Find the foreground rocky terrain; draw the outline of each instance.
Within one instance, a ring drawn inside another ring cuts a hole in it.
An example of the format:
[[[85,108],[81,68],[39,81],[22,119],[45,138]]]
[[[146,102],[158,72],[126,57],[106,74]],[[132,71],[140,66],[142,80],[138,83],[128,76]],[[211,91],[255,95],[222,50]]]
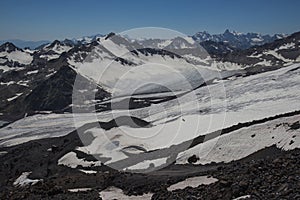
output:
[[[187,165],[181,166],[173,165],[155,172],[147,174],[136,174],[132,173],[118,172],[108,168],[101,167],[97,173],[91,174],[87,174],[73,170],[67,170],[62,167],[53,171],[49,170],[48,178],[32,186],[18,187],[1,187],[1,199],[101,199],[100,191],[112,186],[122,189],[127,198],[134,197],[138,198],[145,193],[151,193],[151,199],[232,199],[240,197],[249,197],[247,199],[300,199],[300,193],[299,189],[300,179],[300,172],[299,168],[300,160],[300,149],[284,152],[272,146],[239,161],[234,161],[227,164],[214,164],[203,166]],[[169,186],[186,178],[200,175],[209,175],[219,180],[217,182],[206,185],[201,185],[195,188],[189,187],[172,191],[168,191]],[[91,188],[90,190],[84,191],[70,192],[69,188]],[[17,162],[12,162],[16,165],[22,164]],[[37,144],[42,143],[38,140]]]

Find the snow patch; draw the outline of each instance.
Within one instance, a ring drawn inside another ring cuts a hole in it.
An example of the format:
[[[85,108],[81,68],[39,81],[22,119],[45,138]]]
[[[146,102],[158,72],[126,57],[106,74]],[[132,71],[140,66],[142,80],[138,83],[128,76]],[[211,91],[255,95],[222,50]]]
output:
[[[8,153],[7,151],[0,151],[0,156],[4,155]]]
[[[289,150],[297,148],[300,146],[300,134],[299,130],[291,130],[289,124],[296,123],[300,121],[300,115],[296,115],[291,117],[281,118],[245,128],[240,129],[227,134],[222,135],[213,139],[209,140],[183,152],[178,155],[176,163],[179,164],[186,164],[189,157],[195,155],[200,159],[195,164],[207,164],[213,162],[229,162],[234,160],[238,160],[256,152],[260,150],[270,146],[275,145],[279,148],[285,150]]]
[[[6,58],[10,61],[18,62],[18,63],[26,65],[30,64],[32,62],[33,58],[30,54],[22,51],[16,50],[17,51],[13,51],[9,53],[7,52],[0,52],[0,55],[1,57],[6,56]]]
[[[85,170],[82,169],[78,170],[86,174],[96,174],[97,172],[98,171],[90,170]]]
[[[265,60],[264,58],[264,60],[255,64],[254,66],[262,65],[263,66],[272,66],[272,64],[271,60]]]
[[[67,166],[71,168],[77,168],[79,166],[85,167],[89,167],[93,165],[94,166],[101,166],[101,162],[99,161],[86,161],[83,159],[79,159],[76,154],[75,152],[70,152],[68,153],[58,160],[58,165],[62,165]]]
[[[69,192],[75,192],[73,193],[79,192],[83,192],[90,191],[93,189],[91,188],[76,188],[72,189],[68,189]]]
[[[167,188],[168,191],[173,191],[179,189],[185,189],[186,187],[190,187],[195,188],[201,185],[208,185],[214,183],[218,181],[218,179],[212,177],[204,176],[198,176],[196,177],[188,178],[183,181],[177,183],[172,185]]]
[[[288,49],[295,48],[295,43],[288,43],[286,44],[285,44],[279,47],[278,49],[280,50],[284,49]]]
[[[16,99],[24,93],[17,93],[14,97],[8,98],[7,101],[12,101]]]
[[[239,200],[251,198],[251,195],[246,195],[239,197],[232,200]]]
[[[17,83],[14,81],[11,81],[7,82],[0,82],[0,85],[11,85]]]
[[[24,80],[20,80],[22,81],[18,81],[17,84],[20,85],[27,87],[28,87],[29,80],[24,81],[26,80]]]
[[[99,193],[101,198],[104,200],[120,199],[125,200],[151,200],[153,194],[152,193],[148,193],[143,195],[137,196],[129,196],[125,195],[123,191],[121,189],[114,187],[110,187],[104,190]]]
[[[278,59],[284,61],[282,62],[287,62],[288,63],[294,61],[292,60],[284,58],[281,54],[280,55],[277,51],[273,50],[270,50],[263,53],[266,55],[271,55]]]
[[[35,71],[30,71],[25,74],[28,75],[39,73],[38,72],[38,70],[33,70]]]
[[[153,167],[157,167],[162,165],[165,164],[166,164],[168,158],[158,158],[160,159],[150,160],[145,160],[142,162],[132,166],[128,167],[127,170],[134,170],[147,169],[153,165]]]
[[[20,177],[17,178],[13,184],[14,186],[18,186],[23,187],[29,185],[34,185],[41,181],[42,180],[33,180],[28,178],[28,176],[33,172],[23,172]]]

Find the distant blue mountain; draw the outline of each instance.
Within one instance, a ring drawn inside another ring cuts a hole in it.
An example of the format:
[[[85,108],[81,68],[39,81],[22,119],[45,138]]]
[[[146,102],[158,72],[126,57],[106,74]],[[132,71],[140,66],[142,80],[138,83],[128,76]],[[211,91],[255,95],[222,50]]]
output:
[[[27,47],[31,49],[34,49],[44,44],[47,44],[51,42],[46,40],[36,41],[27,41],[16,39],[11,39],[9,40],[4,40],[0,41],[0,45],[1,45],[7,42],[11,42],[12,43],[16,46],[20,48],[25,48]]]

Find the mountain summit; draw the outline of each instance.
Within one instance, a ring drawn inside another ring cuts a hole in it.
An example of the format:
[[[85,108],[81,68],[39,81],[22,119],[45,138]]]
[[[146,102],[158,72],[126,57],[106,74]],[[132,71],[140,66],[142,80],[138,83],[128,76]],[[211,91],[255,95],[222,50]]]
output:
[[[203,32],[199,32],[193,35],[192,37],[195,41],[200,42],[210,41],[217,42],[222,42],[226,43],[235,48],[241,49],[245,49],[249,48],[253,46],[261,45],[275,41],[275,40],[284,38],[287,35],[283,34],[276,34],[272,36],[270,35],[264,35],[257,33],[241,33],[227,29],[224,33],[218,34],[209,34],[209,33],[205,31]]]

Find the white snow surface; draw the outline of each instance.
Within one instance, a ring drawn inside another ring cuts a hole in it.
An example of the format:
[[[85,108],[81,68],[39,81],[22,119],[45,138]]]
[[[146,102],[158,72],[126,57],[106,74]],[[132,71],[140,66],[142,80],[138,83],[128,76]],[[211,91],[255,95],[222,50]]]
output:
[[[300,147],[300,130],[292,130],[289,125],[300,121],[300,115],[294,115],[296,116],[281,118],[245,128],[240,129],[220,136],[214,139],[205,142],[183,152],[178,155],[176,164],[185,164],[190,156],[195,155],[201,159],[196,164],[206,164],[212,162],[229,162],[234,160],[238,160],[258,151],[265,148],[270,146],[275,145],[279,148],[284,150],[288,150],[295,149]]]
[[[7,101],[12,101],[16,99],[24,93],[17,93],[16,95],[12,97],[7,99]]]
[[[264,54],[269,55],[271,55],[278,59],[288,63],[293,62],[293,60],[288,59],[284,57],[275,50],[269,50],[265,52],[264,53]]]
[[[63,136],[68,134],[76,129],[74,123],[74,114],[39,114],[37,115],[30,116],[19,120],[5,127],[0,129],[0,146],[11,146],[27,142],[31,140],[46,138],[57,137]],[[96,119],[94,114],[79,114],[81,115],[75,115],[75,118],[82,122],[76,122],[76,126],[81,126],[87,123],[92,122]],[[109,120],[109,118],[102,117],[101,121]]]
[[[25,74],[28,75],[35,74],[39,72],[39,70],[32,70],[34,71],[29,71]]]
[[[84,124],[96,121],[108,121],[119,116],[131,115],[151,122],[154,126],[146,128],[134,128],[123,126],[106,131],[97,127],[87,131],[95,136],[94,140],[88,147],[81,147],[77,149],[92,154],[102,153],[111,159],[111,163],[128,157],[118,150],[135,144],[147,150],[163,148],[186,141],[200,135],[205,135],[211,132],[240,123],[264,118],[300,109],[300,75],[299,63],[278,70],[246,77],[240,77],[215,83],[206,87],[202,87],[177,99],[158,104],[154,104],[148,107],[128,111],[124,110],[117,110],[100,113],[94,113],[62,114],[36,115],[24,118],[0,129],[0,146],[11,146],[36,139],[64,136]],[[198,163],[203,163],[228,161],[241,158],[259,150],[274,144],[283,149],[290,149],[299,147],[299,133],[295,133],[285,127],[278,127],[272,134],[268,134],[268,129],[261,124],[242,129],[195,146],[194,148],[184,152],[179,156],[178,163],[185,163],[188,157],[196,153],[202,158]],[[63,164],[75,167],[82,163],[71,152],[64,160]],[[252,139],[251,135],[258,127],[267,134],[257,134]],[[238,151],[234,147],[238,144],[245,145],[245,151]],[[300,119],[296,116],[289,118],[283,118],[289,123]],[[294,143],[289,145],[292,135],[296,135]],[[269,124],[274,126],[274,120]],[[210,154],[211,149],[215,149]],[[279,132],[287,133],[285,135]]]
[[[185,179],[185,180],[172,185],[167,188],[168,191],[173,191],[179,189],[185,189],[187,187],[193,187],[193,188],[197,187],[201,185],[208,185],[214,183],[218,181],[218,179],[212,177],[204,176],[195,176],[197,177],[193,177]]]
[[[31,63],[33,59],[33,57],[29,54],[31,53],[21,51],[19,50],[15,50],[17,51],[13,51],[9,53],[5,51],[4,52],[0,52],[0,57],[5,57],[10,61],[18,62],[18,63],[26,65]]]
[[[7,151],[0,151],[0,156],[4,155],[8,153]]]
[[[239,200],[251,198],[251,195],[246,195],[239,197],[232,200]]]
[[[105,88],[108,91],[113,92],[115,96],[129,95],[138,90],[141,93],[146,93],[155,90],[157,91],[158,85],[161,85],[171,89],[173,91],[183,90],[184,91],[200,85],[204,83],[203,76],[207,81],[219,76],[218,72],[202,66],[197,66],[192,64],[181,58],[157,55],[145,55],[141,53],[137,55],[131,52],[123,45],[119,45],[108,39],[104,40],[100,43],[109,50],[109,52],[105,51],[102,46],[96,46],[86,59],[82,62],[77,62],[74,57],[69,58],[68,62],[78,73],[95,81]],[[112,61],[115,57],[110,54],[112,53],[136,64],[132,66],[125,64],[121,64],[120,62]]]
[[[78,170],[86,174],[96,174],[97,172],[98,171],[90,170],[86,170],[80,169]]]
[[[259,65],[266,66],[272,66],[272,64],[270,60],[265,60],[264,58],[264,60],[259,62],[254,65],[255,66]]]
[[[13,68],[10,67],[5,65],[1,66],[0,64],[0,70],[4,70],[2,71],[5,72],[12,70]]]
[[[69,51],[72,47],[66,45],[56,44],[51,48],[50,47],[51,44],[49,44],[45,46],[44,49],[52,50],[56,53],[60,55],[61,54],[64,52],[65,52]]]
[[[152,167],[157,167],[162,165],[165,164],[166,164],[168,158],[158,158],[160,159],[150,160],[146,160],[142,162],[132,166],[128,167],[127,170],[135,170],[144,169],[148,169],[151,165],[151,164],[155,165]]]
[[[75,168],[79,166],[85,167],[94,166],[100,166],[101,164],[101,162],[99,161],[87,161],[83,159],[79,159],[76,154],[77,153],[71,152],[68,153],[58,160],[58,165],[63,165],[67,166],[71,168]]]
[[[148,193],[143,195],[137,196],[129,196],[125,195],[123,191],[121,189],[114,187],[110,187],[104,190],[99,193],[101,198],[104,200],[120,199],[125,200],[151,200],[152,195],[153,195],[152,193]]]
[[[28,176],[32,173],[30,172],[24,172],[20,175],[21,176],[17,178],[13,184],[14,186],[18,186],[23,187],[29,185],[34,185],[42,180],[33,180],[28,178]]]
[[[53,54],[51,55],[40,55],[40,58],[45,58],[47,61],[59,58],[60,54]]]
[[[76,192],[74,193],[79,192],[84,192],[92,190],[92,188],[75,188],[73,189],[68,189],[69,192]]]

